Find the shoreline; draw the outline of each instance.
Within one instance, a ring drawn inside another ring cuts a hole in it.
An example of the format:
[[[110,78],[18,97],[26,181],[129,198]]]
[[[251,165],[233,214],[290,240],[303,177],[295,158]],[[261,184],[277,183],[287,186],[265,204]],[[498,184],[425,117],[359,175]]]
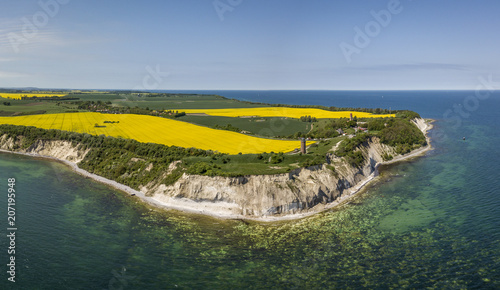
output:
[[[177,205],[166,203],[145,195],[143,192],[134,189],[128,186],[92,173],[78,167],[76,163],[54,157],[41,155],[33,153],[24,153],[0,149],[0,152],[9,153],[45,159],[62,163],[70,167],[73,171],[82,176],[111,187],[115,189],[126,193],[131,197],[136,197],[147,204],[154,207],[166,210],[176,210],[186,213],[202,215],[220,219],[239,219],[263,222],[272,222],[302,219],[322,212],[344,204],[357,195],[367,185],[378,176],[378,168],[382,165],[386,165],[409,160],[420,156],[432,149],[430,139],[427,134],[428,130],[432,129],[434,120],[430,119],[424,119],[426,127],[421,130],[426,137],[427,145],[412,151],[405,155],[400,155],[389,161],[380,162],[376,164],[374,172],[350,189],[349,193],[340,197],[336,200],[323,206],[319,204],[306,212],[279,216],[270,216],[256,217],[240,215],[226,215],[195,208],[194,206],[202,203],[192,200],[179,200]],[[192,204],[192,206],[187,205]]]

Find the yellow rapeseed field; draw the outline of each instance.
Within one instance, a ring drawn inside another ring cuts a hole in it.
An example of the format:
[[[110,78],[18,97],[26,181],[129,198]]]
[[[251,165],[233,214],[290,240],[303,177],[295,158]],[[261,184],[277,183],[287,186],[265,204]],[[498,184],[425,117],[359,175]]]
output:
[[[346,118],[350,117],[350,113],[359,118],[372,118],[395,117],[395,114],[376,115],[371,113],[351,111],[330,111],[313,108],[302,108],[280,107],[262,107],[260,108],[242,108],[220,109],[178,109],[178,111],[186,112],[188,114],[198,114],[202,113],[213,116],[236,117],[246,117],[250,116],[269,117],[282,117],[299,118],[302,116],[310,116],[318,118]]]
[[[49,97],[64,96],[68,94],[47,93],[0,93],[0,97],[5,98],[16,99],[20,99],[25,96],[30,97]]]
[[[193,147],[206,150],[212,150],[232,154],[245,153],[280,152],[289,152],[300,147],[300,141],[287,141],[259,138],[233,132],[213,129],[179,121],[163,118],[143,115],[123,114],[105,114],[86,112],[84,113],[69,113],[6,117],[0,117],[0,124],[6,124],[30,126],[46,129],[56,129],[96,135],[103,134],[107,136],[121,137],[129,139],[134,139],[140,142],[148,142],[162,144],[170,146],[174,145],[188,148]],[[111,124],[103,121],[118,122]],[[96,124],[107,127],[95,127]]]

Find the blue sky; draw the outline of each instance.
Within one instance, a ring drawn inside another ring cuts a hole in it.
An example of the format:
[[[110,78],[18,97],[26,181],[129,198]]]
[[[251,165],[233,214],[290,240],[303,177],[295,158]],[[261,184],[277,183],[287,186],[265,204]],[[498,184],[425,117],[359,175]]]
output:
[[[0,6],[0,87],[23,87],[93,89],[303,89],[334,90],[357,89],[475,89],[479,76],[493,75],[493,79],[500,79],[499,1],[367,0],[363,1],[233,0],[161,0],[139,1],[93,0],[53,0],[27,1],[1,1]]]

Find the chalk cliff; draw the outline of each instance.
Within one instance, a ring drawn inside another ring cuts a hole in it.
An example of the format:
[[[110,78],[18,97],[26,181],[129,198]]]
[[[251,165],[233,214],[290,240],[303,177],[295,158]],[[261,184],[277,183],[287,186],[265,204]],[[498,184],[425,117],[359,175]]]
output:
[[[75,163],[79,163],[85,156],[89,150],[85,150],[77,149],[77,146],[73,146],[71,142],[65,141],[52,141],[38,140],[31,146],[25,149],[20,149],[23,141],[23,137],[19,136],[15,138],[10,138],[6,135],[0,136],[0,149],[9,151],[13,151],[30,155],[54,158]]]
[[[337,157],[333,154],[329,154],[325,163],[314,167],[298,169],[286,174],[268,175],[256,175],[240,177],[216,177],[184,175],[174,184],[170,186],[152,183],[145,186],[141,189],[154,199],[181,209],[195,209],[199,212],[220,216],[243,217],[266,217],[292,215],[319,211],[357,192],[361,186],[376,176],[378,166],[385,163],[397,162],[409,157],[415,156],[430,148],[430,144],[403,156],[395,154],[395,148],[382,144],[378,138],[373,137],[360,148],[365,160],[364,164],[360,168],[351,166],[344,159]],[[414,119],[413,123],[425,134],[431,126],[423,119]],[[383,155],[391,155],[395,158],[390,161],[384,161]]]
[[[394,154],[394,149],[379,142],[378,138],[373,138],[360,149],[365,157],[366,162],[361,168],[353,167],[342,159],[329,154],[325,164],[307,168],[297,169],[287,174],[267,175],[256,175],[240,177],[219,177],[195,176],[184,174],[175,184],[168,186],[153,183],[143,187],[141,191],[146,192],[154,199],[181,207],[196,207],[207,212],[215,212],[219,215],[228,216],[240,216],[255,217],[293,214],[317,210],[321,208],[343,196],[348,196],[357,190],[356,186],[374,176],[377,168],[383,161],[382,157],[385,153]]]

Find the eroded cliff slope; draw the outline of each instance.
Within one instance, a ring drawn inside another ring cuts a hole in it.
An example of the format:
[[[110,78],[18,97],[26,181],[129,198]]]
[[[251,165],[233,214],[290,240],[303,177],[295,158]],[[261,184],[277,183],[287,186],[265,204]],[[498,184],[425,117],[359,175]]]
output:
[[[215,212],[220,215],[232,216],[237,215],[255,217],[276,215],[293,214],[319,209],[343,196],[348,196],[356,190],[355,186],[374,176],[378,165],[384,161],[382,157],[385,153],[394,154],[394,149],[379,142],[378,138],[373,138],[360,149],[366,161],[361,168],[353,167],[343,159],[329,154],[325,164],[307,168],[297,169],[287,174],[271,175],[256,175],[240,177],[223,177],[193,176],[185,174],[174,184],[170,186],[149,184],[140,191],[149,193],[154,199],[181,207],[193,207],[210,212]]]

